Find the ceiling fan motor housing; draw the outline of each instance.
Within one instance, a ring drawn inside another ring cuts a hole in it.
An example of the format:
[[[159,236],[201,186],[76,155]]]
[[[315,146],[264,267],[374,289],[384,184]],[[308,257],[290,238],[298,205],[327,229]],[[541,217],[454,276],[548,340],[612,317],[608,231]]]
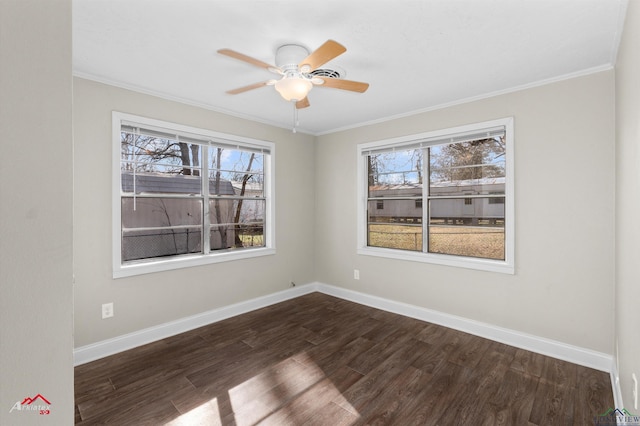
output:
[[[302,46],[291,44],[281,46],[277,49],[275,61],[277,66],[284,72],[292,70],[297,70],[299,63],[309,55],[308,50]]]

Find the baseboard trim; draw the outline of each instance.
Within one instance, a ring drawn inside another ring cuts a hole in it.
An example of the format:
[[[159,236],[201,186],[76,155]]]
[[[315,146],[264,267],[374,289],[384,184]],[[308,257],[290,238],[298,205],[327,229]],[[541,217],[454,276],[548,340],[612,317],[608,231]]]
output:
[[[602,371],[612,373],[612,384],[614,388],[614,397],[620,397],[620,390],[615,388],[614,371],[615,367],[613,357],[606,354],[548,339],[425,308],[322,283],[317,282],[295,287],[275,293],[213,310],[81,347],[74,349],[74,365],[81,365],[111,355],[222,320],[317,291],[346,300],[455,329],[506,344]]]
[[[417,306],[391,300],[317,282],[316,286],[320,292],[368,306],[433,323],[520,348],[602,371],[607,372],[611,371],[613,360],[612,356],[591,350],[497,326]]]
[[[159,340],[169,337],[248,312],[301,296],[318,290],[315,284],[297,286],[286,290],[223,307],[148,328],[74,349],[74,366],[80,365]]]

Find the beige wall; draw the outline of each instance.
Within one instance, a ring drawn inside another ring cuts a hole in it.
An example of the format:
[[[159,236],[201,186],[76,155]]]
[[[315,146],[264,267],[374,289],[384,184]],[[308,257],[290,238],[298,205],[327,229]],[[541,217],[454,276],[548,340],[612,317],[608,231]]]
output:
[[[610,354],[613,346],[614,211],[614,74],[613,70],[383,123],[314,138],[78,78],[74,79],[75,204],[76,343],[78,347],[287,288],[291,279],[299,283],[318,281],[416,305]],[[111,276],[111,209],[110,130],[112,109],[276,142],[277,255],[260,258],[113,280]],[[516,275],[508,275],[356,255],[356,143],[507,117],[515,118],[516,194]],[[100,304],[114,301],[116,316],[108,320],[100,319]],[[353,268],[360,269],[361,281],[353,280]]]
[[[42,1],[36,0],[0,0],[0,142],[3,154],[0,174],[0,424],[13,426],[42,424],[73,425],[73,369],[72,228],[72,154],[71,0]],[[45,417],[33,412],[9,412],[15,402],[41,394],[51,403],[51,414]]]
[[[614,71],[608,71],[356,129],[319,137],[316,148],[316,277],[318,281],[527,333],[610,354],[613,347],[614,211]],[[516,274],[510,275],[356,255],[356,145],[360,143],[500,118],[514,116],[515,146]],[[360,269],[360,280],[353,280],[353,269]]]
[[[292,280],[300,285],[314,280],[314,248],[312,243],[314,211],[313,184],[314,180],[313,137],[232,117],[206,110],[82,79],[74,78],[74,132],[75,144],[74,175],[75,179],[74,202],[75,331],[75,347],[82,346],[289,288]],[[112,154],[111,123],[113,110],[241,136],[275,142],[276,255],[112,280],[111,241],[111,158]],[[115,317],[101,320],[101,304],[113,301]]]
[[[0,127],[2,147],[29,145],[27,174],[24,163],[5,161],[0,169],[0,326],[0,424],[34,424],[40,420],[7,412],[15,400],[40,392],[54,403],[50,420],[56,424],[73,424],[72,315],[72,275],[75,271],[75,343],[77,347],[286,288],[292,279],[302,284],[315,280],[442,311],[611,354],[615,312],[617,350],[624,400],[631,409],[630,373],[640,373],[640,341],[635,325],[640,322],[637,258],[640,231],[635,213],[640,208],[639,98],[639,48],[640,5],[631,1],[616,70],[617,162],[614,169],[614,72],[605,72],[389,122],[315,138],[80,79],[71,80],[71,0],[0,0]],[[112,109],[276,142],[277,255],[268,257],[115,280],[111,279],[110,178]],[[516,272],[514,276],[355,255],[355,168],[357,143],[504,117],[515,116],[516,148]],[[109,320],[100,320],[100,304],[114,301],[116,316]],[[614,204],[616,208],[616,310],[614,306]],[[353,281],[353,268],[361,269],[361,281]],[[614,176],[618,198],[614,203]],[[33,188],[41,189],[34,199]]]
[[[629,1],[625,25],[616,68],[616,115],[617,147],[616,164],[617,168],[616,179],[616,337],[618,368],[623,399],[626,408],[634,414],[639,410],[633,407],[632,383],[631,376],[633,372],[640,381],[640,333],[638,329],[640,322],[640,271],[637,266],[640,256],[640,18],[640,3],[633,1]]]

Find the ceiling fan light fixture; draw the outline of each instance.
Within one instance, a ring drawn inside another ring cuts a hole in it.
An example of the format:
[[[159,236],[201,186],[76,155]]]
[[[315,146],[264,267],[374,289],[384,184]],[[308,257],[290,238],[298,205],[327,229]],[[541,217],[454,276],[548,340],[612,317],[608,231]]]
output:
[[[275,83],[275,88],[286,101],[299,101],[305,98],[313,86],[312,82],[309,80],[299,76],[286,76]]]
[[[370,84],[355,81],[345,80],[343,70],[334,69],[335,66],[320,68],[346,51],[345,47],[332,40],[328,40],[311,53],[304,46],[293,44],[282,45],[276,50],[275,66],[233,50],[229,49],[219,49],[218,53],[238,60],[283,76],[278,80],[270,80],[234,89],[226,92],[233,95],[266,86],[274,86],[284,100],[295,103],[295,111],[311,106],[307,96],[314,85],[343,90],[362,93],[367,90]]]

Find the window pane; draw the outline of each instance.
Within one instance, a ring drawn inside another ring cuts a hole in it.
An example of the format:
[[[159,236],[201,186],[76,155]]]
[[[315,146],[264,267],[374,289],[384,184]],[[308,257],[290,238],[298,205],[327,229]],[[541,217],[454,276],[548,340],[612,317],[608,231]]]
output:
[[[423,178],[422,173],[423,165],[422,161],[423,154],[421,149],[412,149],[371,155],[367,156],[368,180],[369,197],[384,196],[391,191],[395,191],[400,193],[409,191],[421,193]]]
[[[234,247],[235,242],[235,238],[234,227],[231,223],[226,225],[215,225],[211,227],[210,232],[210,247],[211,251],[227,249]]]
[[[209,148],[210,179],[209,188],[209,194],[220,195],[239,195],[247,197],[264,197],[264,155],[259,153],[245,151],[234,149],[214,147]]]
[[[266,202],[265,200],[243,199],[244,200],[232,199],[226,199],[222,198],[209,201],[210,224],[224,224],[237,223],[242,224],[263,223],[264,219]],[[236,221],[236,216],[238,217]]]
[[[237,200],[231,199],[217,199],[209,201],[209,210],[210,222],[212,225],[223,224],[230,224],[234,222],[235,210],[235,204]]]
[[[154,198],[143,198],[123,197],[121,205],[122,219],[122,260],[126,261],[201,252],[201,240],[202,200]]]
[[[505,260],[504,203],[491,203],[492,198],[475,198],[433,199],[429,202],[430,209],[428,252],[465,256]]]
[[[155,172],[136,172],[134,177],[133,172],[127,171],[122,171],[121,177],[122,193],[127,194],[178,194],[201,195],[201,179],[197,176],[186,176],[178,174],[171,170],[161,167],[157,167]]]
[[[212,250],[249,247],[264,247],[265,200],[249,200],[217,199],[210,201],[210,222],[212,226],[210,234],[210,246]]]
[[[422,251],[422,229],[420,225],[370,223],[367,230],[368,246],[375,247],[391,248],[396,249],[415,251]]]
[[[178,255],[184,254],[201,253],[201,227],[190,227],[170,230],[131,230],[123,231],[122,244],[122,261],[125,262],[129,261]]]
[[[200,161],[202,149],[201,145],[187,143],[176,140],[143,135],[137,135],[121,131],[121,172],[128,172],[162,172],[160,173],[200,176]]]
[[[422,207],[422,203],[417,203],[415,199],[388,199],[383,202],[380,200],[370,200],[368,203],[368,221],[379,223],[398,223],[421,224],[423,211]]]
[[[397,200],[385,200],[381,206],[379,200],[370,200],[368,204],[368,246],[391,248],[416,251],[422,251],[422,206],[418,207],[415,199]]]
[[[168,198],[144,198],[122,197],[122,227],[125,229],[129,228],[152,227],[171,227],[189,225],[200,225],[202,222],[202,202],[200,199]]]
[[[430,196],[448,196],[464,194],[471,195],[504,194],[505,172],[505,146],[503,138],[495,138],[475,141],[430,147],[429,167],[430,189]]]
[[[487,226],[504,226],[505,209],[504,198],[497,198],[479,197],[477,198],[460,198],[434,199],[430,200],[430,224]],[[503,200],[501,203],[492,201],[499,199]]]
[[[236,194],[233,183],[232,181],[224,179],[219,176],[215,176],[214,178],[210,178],[209,183],[209,194],[214,195],[221,195],[232,196]]]
[[[248,200],[237,200],[233,208],[240,209],[238,224],[243,225],[258,224],[263,225],[265,220],[265,214],[266,200]]]
[[[161,138],[144,135],[137,135],[121,131],[121,191],[126,194],[147,194],[151,193],[164,194],[201,194],[200,166],[201,146],[194,144],[182,143],[172,139]]]
[[[212,226],[210,234],[210,244],[211,250],[218,250],[235,248],[235,249],[255,247],[265,247],[264,232],[264,224],[260,223],[253,224],[244,224]]]

